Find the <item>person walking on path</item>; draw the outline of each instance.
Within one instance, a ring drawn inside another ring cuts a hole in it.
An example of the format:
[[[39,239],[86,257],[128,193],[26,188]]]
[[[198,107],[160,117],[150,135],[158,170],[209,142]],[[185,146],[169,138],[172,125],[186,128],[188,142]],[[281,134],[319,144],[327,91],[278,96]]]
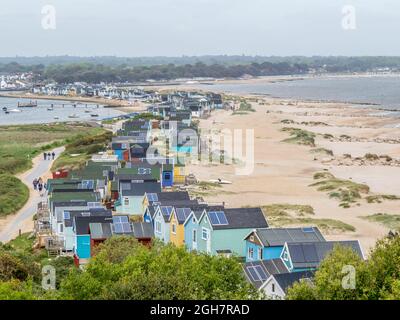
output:
[[[55,152],[53,150],[52,155],[52,160],[56,159],[55,158]]]
[[[43,185],[44,184],[40,183],[38,185],[38,190],[40,194],[41,198],[43,195],[42,191],[43,189]]]
[[[51,158],[51,153],[49,151],[47,155],[48,160],[52,159]]]
[[[44,159],[45,161],[47,158],[47,153],[45,152],[43,153]]]
[[[38,180],[36,178],[33,180],[33,184],[34,190],[37,190]]]

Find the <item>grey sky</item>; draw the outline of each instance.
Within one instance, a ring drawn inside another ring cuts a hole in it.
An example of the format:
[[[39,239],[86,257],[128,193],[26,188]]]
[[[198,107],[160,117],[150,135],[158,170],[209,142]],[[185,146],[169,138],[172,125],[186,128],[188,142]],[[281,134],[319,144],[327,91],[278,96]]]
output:
[[[217,54],[274,55],[400,55],[400,42],[396,39],[400,28],[400,0],[394,0],[0,0],[0,56],[69,55],[166,56]],[[42,17],[41,11],[43,6],[50,4],[56,8],[56,30],[44,30],[41,25]],[[356,30],[346,30],[342,28],[342,8],[346,5],[353,5],[356,10]]]

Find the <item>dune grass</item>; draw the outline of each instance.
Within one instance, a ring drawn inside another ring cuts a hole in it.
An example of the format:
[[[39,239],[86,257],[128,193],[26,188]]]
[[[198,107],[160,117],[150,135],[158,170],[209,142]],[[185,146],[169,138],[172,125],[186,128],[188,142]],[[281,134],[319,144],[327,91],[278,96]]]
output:
[[[315,139],[316,135],[312,132],[306,130],[295,128],[288,127],[284,127],[283,129],[282,127],[282,131],[287,132],[290,134],[291,138],[290,138],[283,140],[283,142],[290,143],[298,144],[301,145],[305,145],[313,147],[315,147]]]
[[[250,112],[255,112],[255,109],[253,109],[251,104],[246,101],[241,101],[241,102],[238,109],[233,112],[232,115],[245,115],[249,113]]]
[[[332,156],[334,155],[332,150],[331,150],[324,148],[314,148],[316,149],[312,149],[311,148],[310,153],[318,154],[316,153],[322,154],[329,155],[327,156]]]
[[[16,212],[22,208],[29,199],[29,190],[23,182],[17,178],[9,174],[0,174],[0,218]]]
[[[393,230],[400,231],[400,215],[393,215],[385,213],[379,213],[368,216],[363,216],[359,218],[361,218],[372,222],[376,222],[388,228]]]
[[[368,203],[381,203],[386,200],[394,201],[395,200],[400,200],[400,197],[395,195],[371,195],[364,198],[366,199]]]
[[[311,206],[307,205],[279,204],[274,204],[268,205],[262,207],[264,213],[270,225],[274,227],[295,226],[315,226],[328,233],[331,232],[354,232],[356,229],[352,226],[341,221],[332,219],[316,218],[309,216],[315,215],[314,210]]]
[[[344,208],[349,208],[351,204],[355,203],[362,198],[362,194],[368,194],[370,189],[368,185],[356,183],[349,180],[339,179],[335,177],[329,172],[319,172],[314,175],[314,179],[319,181],[310,185],[312,187],[317,187],[317,191],[324,191],[328,192],[329,197],[336,199],[340,201],[340,206]]]

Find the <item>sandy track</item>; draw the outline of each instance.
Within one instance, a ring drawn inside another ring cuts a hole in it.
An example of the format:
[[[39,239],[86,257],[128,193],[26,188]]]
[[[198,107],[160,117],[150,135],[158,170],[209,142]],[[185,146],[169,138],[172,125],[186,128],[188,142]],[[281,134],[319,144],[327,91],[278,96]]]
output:
[[[31,169],[17,176],[29,188],[30,194],[29,200],[19,212],[13,215],[10,215],[3,219],[0,219],[0,242],[8,242],[17,236],[20,229],[22,233],[33,231],[33,222],[32,218],[36,211],[38,203],[44,200],[44,198],[40,197],[39,192],[34,190],[32,184],[33,179],[40,177],[45,181],[49,178],[51,174],[50,169],[54,161],[44,161],[42,153],[32,160],[33,166]],[[60,147],[53,150],[56,154],[56,158],[64,151],[65,147]]]

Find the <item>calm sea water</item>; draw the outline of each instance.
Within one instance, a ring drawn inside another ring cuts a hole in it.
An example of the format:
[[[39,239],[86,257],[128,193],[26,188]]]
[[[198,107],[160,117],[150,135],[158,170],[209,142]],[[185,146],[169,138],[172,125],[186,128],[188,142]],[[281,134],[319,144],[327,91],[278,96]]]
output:
[[[370,103],[380,105],[376,108],[395,109],[400,110],[400,75],[394,75],[392,76],[378,76],[348,77],[344,76],[338,77],[323,77],[307,78],[303,80],[296,80],[272,83],[262,82],[251,84],[232,84],[200,85],[204,88],[208,88],[208,90],[214,90],[236,93],[266,94],[274,97],[295,99],[308,100],[334,101],[360,103]]]
[[[68,101],[52,100],[37,100],[38,104],[38,107],[30,108],[18,108],[17,106],[18,102],[23,103],[29,102],[29,99],[5,98],[0,96],[0,125],[19,124],[30,124],[45,123],[67,121],[91,121],[98,120],[123,114],[123,112],[110,108],[105,108],[101,105],[93,104],[77,104],[75,108],[72,102]],[[9,111],[13,109],[21,110],[20,114],[11,112],[7,114],[3,111],[3,107],[7,107]],[[73,114],[77,114],[78,118],[70,118],[68,117]],[[51,105],[52,103],[54,110],[51,111],[47,110]],[[91,114],[98,114],[98,117],[92,117]]]

